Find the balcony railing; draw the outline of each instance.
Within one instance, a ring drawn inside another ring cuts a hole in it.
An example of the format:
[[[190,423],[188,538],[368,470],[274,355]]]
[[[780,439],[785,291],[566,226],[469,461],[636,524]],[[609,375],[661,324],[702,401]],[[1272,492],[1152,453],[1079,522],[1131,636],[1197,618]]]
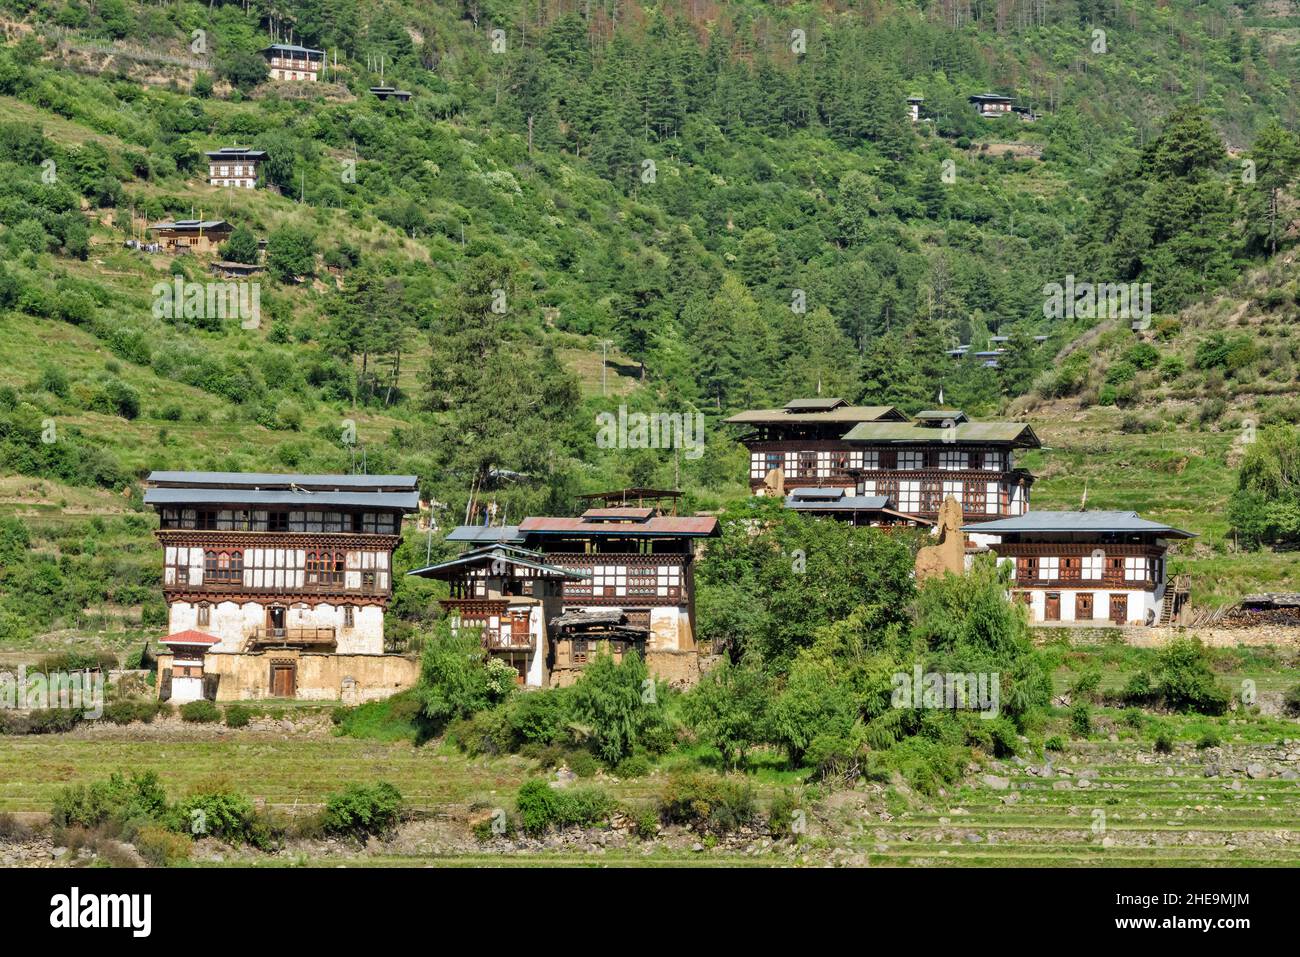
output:
[[[249,646],[254,647],[274,645],[278,646],[295,645],[325,645],[334,646],[336,642],[336,630],[332,627],[321,627],[279,628],[262,626],[254,629],[248,639]]]

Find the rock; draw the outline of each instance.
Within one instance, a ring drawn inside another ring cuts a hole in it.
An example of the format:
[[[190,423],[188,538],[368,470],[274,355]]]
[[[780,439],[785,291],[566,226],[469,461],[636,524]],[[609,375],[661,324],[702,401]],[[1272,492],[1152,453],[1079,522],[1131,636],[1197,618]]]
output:
[[[60,858],[64,856],[68,853],[68,848],[64,847],[54,847],[51,852],[51,857],[56,858]]]
[[[1011,792],[1001,799],[1003,804],[1013,804],[1018,803],[1021,797],[1020,792]]]
[[[1299,773],[1292,769],[1287,769],[1280,774],[1283,780],[1295,780],[1300,777],[1300,773]]]
[[[1203,774],[1205,777],[1210,778],[1219,776],[1220,772],[1219,766],[1215,764],[1210,764],[1204,767]]]
[[[1073,789],[1071,783],[1067,780],[1058,780],[1053,783],[1052,788],[1057,791],[1065,791]]]
[[[1091,786],[1092,781],[1088,778],[1079,778],[1076,785],[1078,788],[1085,789]]]
[[[701,852],[704,850],[704,846],[698,842],[693,844],[691,848],[693,852]]]
[[[1113,847],[1115,843],[1113,838],[1108,836],[1103,838],[1101,844],[1103,848],[1109,848]]]
[[[1252,779],[1259,779],[1267,776],[1267,772],[1263,765],[1258,763],[1252,763],[1247,765],[1246,770],[1246,775]]]
[[[994,790],[1007,790],[1011,784],[1007,778],[990,774],[986,774],[981,779],[986,786]]]
[[[974,832],[967,832],[964,836],[964,840],[969,843],[981,843],[984,839],[982,836]]]

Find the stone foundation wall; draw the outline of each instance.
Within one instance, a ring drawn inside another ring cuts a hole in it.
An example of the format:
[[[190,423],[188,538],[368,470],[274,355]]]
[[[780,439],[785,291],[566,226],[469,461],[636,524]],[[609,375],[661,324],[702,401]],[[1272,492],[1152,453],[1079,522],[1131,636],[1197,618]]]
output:
[[[1222,629],[1213,628],[1116,626],[1104,627],[1074,626],[1034,626],[1032,630],[1035,643],[1044,644],[1065,637],[1073,644],[1096,644],[1119,641],[1137,647],[1161,648],[1177,637],[1197,636],[1206,646],[1221,648],[1274,646],[1300,648],[1300,627],[1274,626]]]
[[[219,676],[217,701],[252,700],[270,697],[270,667],[272,659],[293,661],[297,665],[296,698],[302,700],[338,701],[350,705],[385,698],[415,685],[421,666],[417,658],[400,655],[348,655],[290,652],[278,650],[252,654],[210,652],[204,656],[204,674]],[[169,653],[159,655],[159,670],[170,667],[172,658]]]

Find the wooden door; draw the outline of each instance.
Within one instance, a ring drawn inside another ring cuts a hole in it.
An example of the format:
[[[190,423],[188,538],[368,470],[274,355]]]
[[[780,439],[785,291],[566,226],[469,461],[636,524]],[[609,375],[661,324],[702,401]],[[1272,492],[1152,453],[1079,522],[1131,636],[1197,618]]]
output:
[[[1110,597],[1110,619],[1113,623],[1120,624],[1126,623],[1128,619],[1127,609],[1128,599],[1128,595],[1118,594],[1112,594]]]
[[[272,663],[271,668],[271,679],[270,684],[272,697],[293,698],[296,694],[296,665],[289,663]]]
[[[1060,621],[1060,593],[1047,593],[1045,596],[1045,608],[1044,619],[1047,621]]]
[[[1093,609],[1093,594],[1081,592],[1076,594],[1075,605],[1075,616],[1076,620],[1092,620],[1094,616]]]

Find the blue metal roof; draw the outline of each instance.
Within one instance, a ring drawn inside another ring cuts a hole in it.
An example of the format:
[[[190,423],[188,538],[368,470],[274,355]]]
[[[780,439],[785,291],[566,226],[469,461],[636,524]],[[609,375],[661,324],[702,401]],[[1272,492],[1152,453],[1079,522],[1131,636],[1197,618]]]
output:
[[[1195,537],[1194,534],[1154,521],[1143,519],[1132,511],[1040,511],[1036,510],[1016,517],[971,524],[963,527],[963,531],[998,534],[1021,533],[1147,533],[1164,537],[1185,538]]]
[[[208,505],[267,506],[287,506],[298,509],[320,509],[336,507],[345,507],[412,512],[418,509],[418,492],[372,492],[361,490],[341,491],[269,490],[211,488],[152,488],[145,491],[144,504],[158,507],[168,506],[177,507]]]

